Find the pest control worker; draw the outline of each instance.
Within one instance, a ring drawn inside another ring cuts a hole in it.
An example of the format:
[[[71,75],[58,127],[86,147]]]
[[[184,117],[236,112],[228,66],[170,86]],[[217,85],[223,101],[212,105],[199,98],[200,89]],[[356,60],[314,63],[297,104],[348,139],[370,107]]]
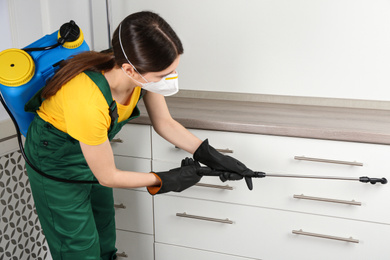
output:
[[[84,52],[66,61],[42,91],[27,104],[27,110],[37,113],[28,131],[25,146],[27,156],[36,167],[49,176],[75,181],[80,183],[61,182],[40,175],[27,164],[27,170],[39,219],[48,242],[53,259],[74,260],[99,259],[116,259],[114,213],[112,188],[127,188],[146,187],[152,195],[173,191],[179,192],[197,183],[202,178],[198,175],[199,161],[215,170],[226,171],[220,176],[222,180],[246,178],[250,180],[254,173],[234,158],[222,155],[209,145],[207,140],[202,141],[193,135],[170,116],[164,97],[178,92],[178,76],[176,71],[183,51],[182,45],[177,35],[165,21],[155,13],[147,12],[139,12],[126,17],[114,32],[112,42],[112,52]],[[169,142],[194,155],[194,160],[188,158],[182,161],[181,167],[166,172],[150,173],[123,171],[116,168],[110,141],[128,121],[139,116],[137,104],[142,97],[155,131]],[[93,185],[87,181],[99,182]]]

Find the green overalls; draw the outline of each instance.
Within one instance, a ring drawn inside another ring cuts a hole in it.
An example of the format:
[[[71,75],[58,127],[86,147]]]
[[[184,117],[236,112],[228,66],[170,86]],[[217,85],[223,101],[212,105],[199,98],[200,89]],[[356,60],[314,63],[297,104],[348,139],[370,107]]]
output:
[[[82,260],[95,259],[107,260],[115,259],[116,250],[115,245],[116,239],[113,193],[112,188],[105,187],[98,184],[65,183],[47,178],[34,171],[27,163],[26,165],[35,204],[40,222],[47,240],[53,259],[70,260]],[[66,133],[62,132],[36,115],[28,130],[25,146],[26,155],[36,168],[48,175],[68,180],[97,181],[83,156],[79,142]],[[109,106],[114,103],[108,83],[101,73],[86,71],[85,73],[92,79],[102,92]],[[111,126],[108,135],[110,141],[128,121],[141,115],[136,105],[129,119],[119,123],[117,117]],[[42,101],[38,93],[26,106],[26,111],[35,112],[39,107]]]

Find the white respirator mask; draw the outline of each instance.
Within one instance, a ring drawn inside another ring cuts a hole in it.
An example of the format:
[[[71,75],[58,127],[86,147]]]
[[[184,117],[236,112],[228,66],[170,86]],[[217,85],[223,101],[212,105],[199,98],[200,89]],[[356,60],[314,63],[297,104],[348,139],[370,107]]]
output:
[[[141,75],[135,67],[129,60],[124,50],[121,39],[121,28],[122,24],[121,22],[119,29],[119,42],[123,53],[125,57],[128,62],[133,68],[141,77],[147,83],[142,83],[136,80],[126,73],[122,66],[121,68],[122,70],[127,76],[135,81],[144,89],[151,92],[160,94],[164,96],[170,96],[175,94],[179,91],[178,82],[178,75],[177,73],[173,74],[170,74],[162,78],[160,81],[156,82],[150,82]]]

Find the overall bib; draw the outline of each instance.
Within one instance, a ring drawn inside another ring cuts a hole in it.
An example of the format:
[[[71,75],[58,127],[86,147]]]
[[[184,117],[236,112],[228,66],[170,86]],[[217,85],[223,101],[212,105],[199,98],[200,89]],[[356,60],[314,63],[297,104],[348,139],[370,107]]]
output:
[[[110,260],[116,258],[115,239],[116,235],[115,226],[115,214],[112,188],[105,187],[98,184],[86,184],[61,182],[47,178],[34,171],[30,166],[26,164],[29,179],[38,216],[49,246],[53,259],[70,260],[84,260],[93,259]],[[79,142],[66,133],[59,130],[36,115],[28,130],[25,146],[26,155],[36,168],[48,175],[68,180],[97,181],[83,156]],[[85,73],[92,79],[102,92],[110,108],[116,112],[116,105],[113,101],[109,85],[102,73],[87,71]],[[136,118],[141,114],[136,106],[128,119],[118,123],[118,116],[112,124],[107,136],[110,141],[129,120]],[[38,93],[26,104],[26,110],[34,112],[38,109],[42,101]]]

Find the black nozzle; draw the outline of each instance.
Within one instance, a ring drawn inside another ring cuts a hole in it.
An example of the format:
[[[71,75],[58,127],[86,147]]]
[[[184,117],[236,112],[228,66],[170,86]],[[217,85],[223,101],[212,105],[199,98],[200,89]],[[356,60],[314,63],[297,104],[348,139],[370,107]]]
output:
[[[59,31],[60,33],[60,37],[58,40],[59,43],[62,44],[65,42],[71,42],[75,41],[79,38],[80,34],[80,29],[77,25],[72,19],[70,22],[66,23],[61,26]]]
[[[253,177],[258,178],[262,178],[266,177],[266,173],[262,172],[254,172],[254,174],[255,176]]]
[[[359,180],[361,182],[366,183],[370,182],[372,184],[376,184],[378,182],[382,184],[386,184],[387,183],[387,179],[385,178],[371,178],[364,176],[362,177],[360,177]]]

